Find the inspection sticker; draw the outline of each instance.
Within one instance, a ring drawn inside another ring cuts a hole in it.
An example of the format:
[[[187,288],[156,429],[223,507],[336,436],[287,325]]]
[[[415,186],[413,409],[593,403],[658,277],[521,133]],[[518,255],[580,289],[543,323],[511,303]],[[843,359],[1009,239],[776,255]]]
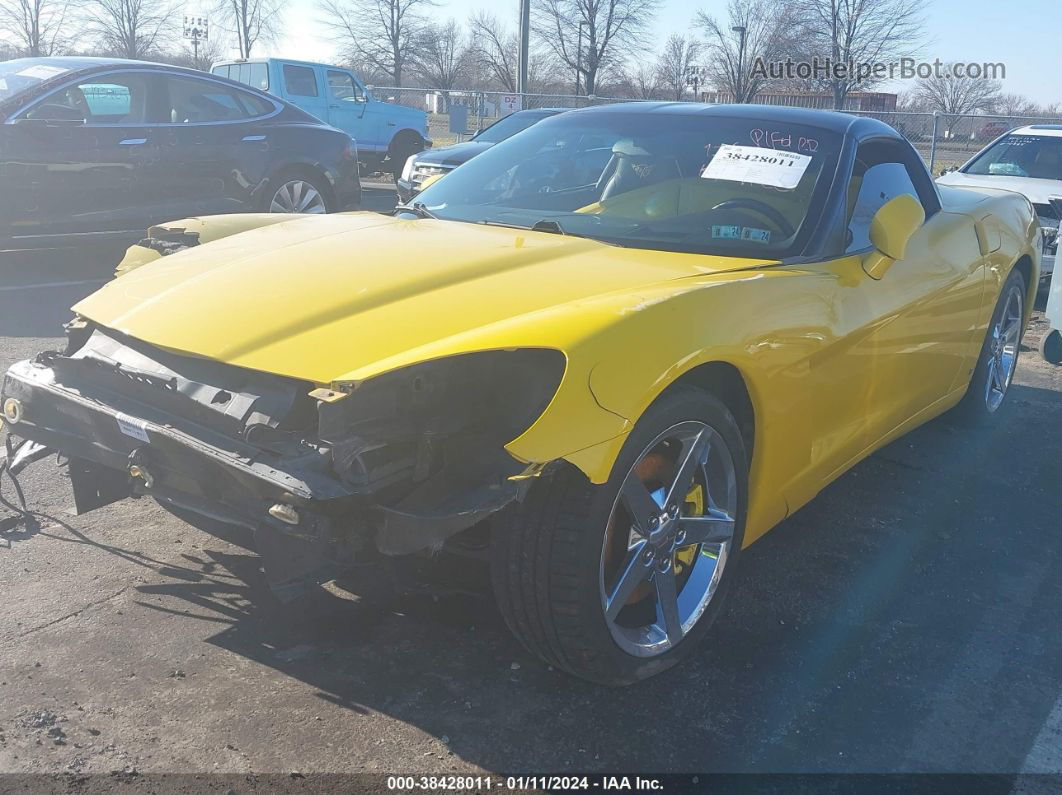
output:
[[[701,174],[701,178],[751,183],[787,189],[795,188],[812,160],[811,156],[799,153],[759,147],[723,144]]]
[[[711,230],[711,235],[713,239],[741,239],[741,227],[736,225],[712,225]]]
[[[146,442],[150,442],[147,430],[147,422],[143,420],[121,413],[116,414],[117,423],[120,430],[123,434],[141,441]]]
[[[46,65],[36,65],[17,72],[16,75],[45,80],[68,71],[66,68]]]

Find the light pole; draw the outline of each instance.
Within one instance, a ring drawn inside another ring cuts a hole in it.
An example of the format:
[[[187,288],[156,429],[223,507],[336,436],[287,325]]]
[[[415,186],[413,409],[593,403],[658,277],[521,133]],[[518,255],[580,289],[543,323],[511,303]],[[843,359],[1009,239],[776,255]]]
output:
[[[732,26],[732,31],[739,34],[738,71],[735,82],[735,101],[742,104],[745,100],[744,95],[744,57],[747,29],[744,25]]]
[[[199,45],[201,41],[207,41],[209,38],[209,22],[206,17],[185,15],[183,28],[184,38],[189,39],[192,43],[194,64],[196,69],[200,68],[199,59]]]
[[[580,95],[581,79],[582,51],[583,43],[583,30],[586,25],[585,21],[581,20],[578,23],[577,50],[577,58],[575,92],[576,96]]]
[[[694,95],[694,102],[700,102],[699,91],[699,85],[701,74],[701,67],[689,66],[685,73],[685,81],[686,85],[692,87]]]
[[[528,84],[530,17],[530,0],[520,0],[519,39],[519,49],[517,83],[517,93],[522,96],[528,92]]]

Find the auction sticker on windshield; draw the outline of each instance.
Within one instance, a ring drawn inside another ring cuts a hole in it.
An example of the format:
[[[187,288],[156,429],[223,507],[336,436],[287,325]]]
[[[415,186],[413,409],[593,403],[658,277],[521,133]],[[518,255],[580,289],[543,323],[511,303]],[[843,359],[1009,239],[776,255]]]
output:
[[[728,144],[723,144],[701,174],[702,178],[750,183],[786,189],[795,189],[812,159],[810,155],[767,148]]]

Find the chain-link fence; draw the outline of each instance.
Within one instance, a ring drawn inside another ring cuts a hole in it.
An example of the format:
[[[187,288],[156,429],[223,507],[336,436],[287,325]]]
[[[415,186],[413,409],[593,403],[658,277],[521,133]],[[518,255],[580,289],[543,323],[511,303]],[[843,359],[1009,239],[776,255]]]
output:
[[[897,112],[865,112],[847,111],[856,115],[871,116],[888,124],[904,135],[921,154],[935,176],[962,165],[993,140],[1011,130],[1028,125],[1041,124],[1062,124],[1062,116],[1012,116],[981,114],[956,114]]]
[[[428,111],[429,125],[435,146],[442,146],[465,139],[516,109],[548,108],[576,108],[594,105],[636,101],[629,98],[530,93],[521,95],[503,92],[463,90],[443,91],[421,88],[374,87],[377,98]],[[1031,124],[1062,124],[1062,116],[1016,116],[889,111],[845,111],[853,114],[877,118],[893,127],[907,137],[924,158],[935,176],[946,169],[957,168],[995,138],[1012,129]],[[456,104],[468,108],[464,132],[452,130],[450,108]]]

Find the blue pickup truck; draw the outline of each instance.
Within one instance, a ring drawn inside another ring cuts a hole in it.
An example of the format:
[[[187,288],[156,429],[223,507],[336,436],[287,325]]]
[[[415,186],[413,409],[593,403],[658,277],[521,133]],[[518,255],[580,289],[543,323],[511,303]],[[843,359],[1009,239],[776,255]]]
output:
[[[428,133],[427,114],[423,111],[377,100],[354,73],[347,69],[326,64],[274,58],[218,62],[212,68],[212,73],[235,80],[278,96],[352,136],[356,141],[363,173],[392,172],[397,180],[408,157],[431,145]]]

